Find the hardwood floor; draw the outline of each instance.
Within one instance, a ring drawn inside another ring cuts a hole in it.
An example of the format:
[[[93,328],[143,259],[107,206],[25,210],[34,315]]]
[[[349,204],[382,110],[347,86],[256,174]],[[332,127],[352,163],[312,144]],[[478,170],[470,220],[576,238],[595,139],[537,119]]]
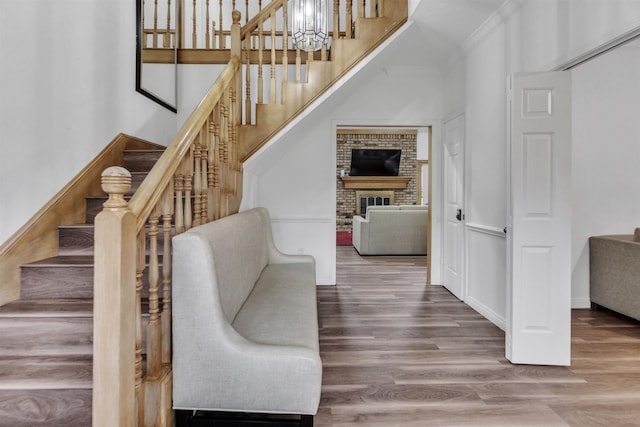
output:
[[[631,426],[640,426],[640,324],[609,312],[574,309],[572,316],[572,367],[557,367],[512,365],[504,357],[504,333],[441,287],[424,285],[426,257],[359,257],[353,247],[338,247],[337,286],[318,288],[321,352],[324,368],[322,395],[319,412],[315,420],[316,427],[363,426]]]

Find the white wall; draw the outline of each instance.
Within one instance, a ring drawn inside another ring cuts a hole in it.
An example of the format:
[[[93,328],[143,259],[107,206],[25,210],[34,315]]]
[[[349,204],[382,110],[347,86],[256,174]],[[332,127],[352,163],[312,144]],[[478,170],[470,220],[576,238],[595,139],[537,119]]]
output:
[[[446,118],[464,112],[466,116],[466,139],[467,222],[475,225],[466,229],[467,247],[467,302],[498,325],[504,325],[506,282],[503,272],[506,247],[503,236],[499,232],[506,224],[506,163],[505,152],[507,142],[506,103],[506,78],[512,72],[549,71],[632,29],[640,23],[640,2],[632,0],[541,0],[537,1],[511,0],[465,43],[462,50],[454,55],[443,71],[445,78],[444,109]],[[584,292],[576,290],[574,305],[581,305]]]
[[[612,234],[632,234],[635,227],[640,227],[640,104],[640,48],[624,46],[577,67],[572,70],[573,96],[573,181],[572,298],[575,305],[589,307],[589,258],[588,237],[593,235]]]
[[[4,242],[55,194],[120,132],[165,144],[175,135],[176,118],[174,114],[135,92],[135,3],[131,0],[60,0],[53,2],[34,0],[1,0],[0,6],[0,193],[0,243]]]
[[[245,164],[245,190],[242,209],[257,206],[268,207],[274,223],[274,238],[281,250],[292,253],[305,252],[315,256],[317,263],[317,284],[335,284],[335,244],[336,176],[335,172],[336,126],[405,126],[409,127],[434,126],[434,140],[439,138],[442,98],[442,80],[439,71],[433,68],[389,67],[382,54],[369,63],[287,133]],[[436,215],[433,227],[440,230],[440,218]],[[436,238],[433,244],[439,253],[440,241]],[[398,47],[393,44],[386,49],[391,52]],[[440,182],[434,170],[434,181]],[[440,276],[436,267],[436,277]]]

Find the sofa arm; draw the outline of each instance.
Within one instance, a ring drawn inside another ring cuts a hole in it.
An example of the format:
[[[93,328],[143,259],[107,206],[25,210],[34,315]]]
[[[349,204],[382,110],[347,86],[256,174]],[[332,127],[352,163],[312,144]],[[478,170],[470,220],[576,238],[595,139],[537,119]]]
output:
[[[365,219],[360,216],[353,216],[353,226],[352,241],[355,248],[360,254],[364,254],[368,253],[369,247],[369,220]]]
[[[606,236],[594,236],[589,238],[590,264],[590,297],[592,302],[636,319],[640,319],[640,310],[638,306],[638,296],[640,292],[640,242],[634,242],[634,235],[608,235]]]

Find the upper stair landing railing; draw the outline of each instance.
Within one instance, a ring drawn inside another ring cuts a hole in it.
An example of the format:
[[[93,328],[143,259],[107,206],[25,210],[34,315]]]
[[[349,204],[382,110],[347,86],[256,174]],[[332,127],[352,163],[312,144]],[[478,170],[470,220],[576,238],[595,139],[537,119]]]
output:
[[[256,17],[267,8],[273,8],[272,2],[260,0],[197,0],[143,0],[142,16],[143,40],[143,62],[173,62],[173,48],[179,47],[178,58],[181,63],[228,63],[231,43],[232,12],[237,10],[242,13],[244,29],[251,22],[257,23]],[[329,30],[331,38],[353,38],[355,22],[358,17],[364,18],[380,17],[381,0],[334,0]],[[275,35],[278,40],[278,50],[282,49],[285,20],[282,13],[278,13],[274,23]],[[250,31],[253,35],[250,49],[257,49],[259,44],[258,28],[254,26]],[[270,22],[265,24],[264,29],[269,35],[272,30]],[[251,63],[258,63],[255,54]],[[271,48],[268,41],[265,48]],[[337,37],[333,34],[337,27]]]

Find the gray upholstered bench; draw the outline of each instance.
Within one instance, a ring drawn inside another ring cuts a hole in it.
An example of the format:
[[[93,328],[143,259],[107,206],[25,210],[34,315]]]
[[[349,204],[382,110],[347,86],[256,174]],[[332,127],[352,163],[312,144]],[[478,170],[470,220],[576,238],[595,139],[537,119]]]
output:
[[[270,414],[300,414],[303,425],[311,425],[319,404],[322,375],[322,366],[319,353],[314,257],[303,255],[285,255],[277,250],[272,239],[271,224],[266,208],[257,208],[193,228],[173,238],[173,404],[175,410]]]

